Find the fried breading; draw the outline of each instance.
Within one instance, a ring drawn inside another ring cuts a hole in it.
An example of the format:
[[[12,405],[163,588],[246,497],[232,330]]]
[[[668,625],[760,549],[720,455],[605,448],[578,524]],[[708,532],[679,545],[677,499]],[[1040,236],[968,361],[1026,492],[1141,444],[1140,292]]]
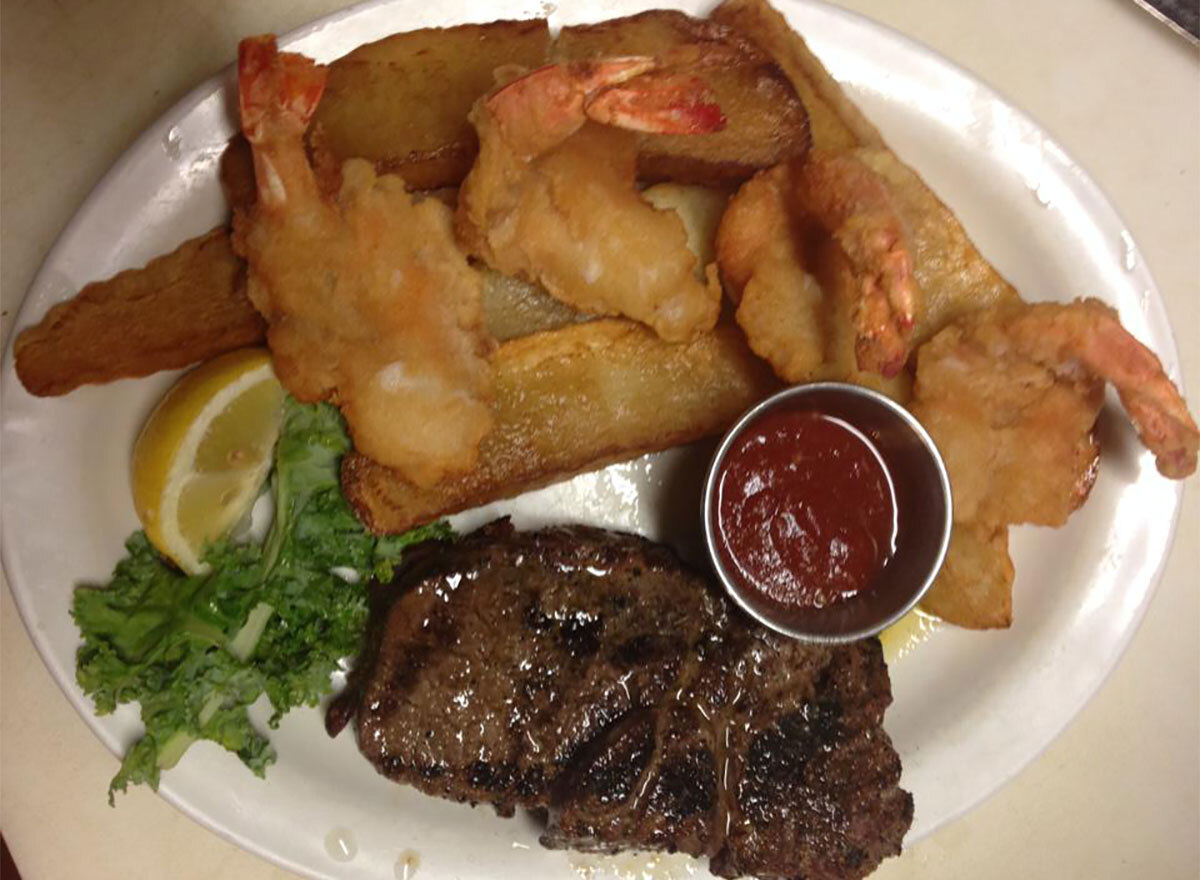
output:
[[[635,185],[636,140],[630,129],[696,131],[695,138],[720,126],[720,113],[694,79],[651,79],[659,65],[658,59],[633,57],[547,66],[504,85],[476,105],[471,117],[480,135],[481,151],[460,192],[456,222],[460,243],[490,266],[506,274],[536,279],[555,297],[580,310],[599,315],[621,315],[645,322],[666,340],[683,342],[711,329],[719,315],[721,291],[713,266],[704,281],[697,277],[697,256],[688,249],[686,228],[676,212],[657,210],[641,197]]]
[[[239,47],[239,94],[242,126],[254,154],[258,198],[250,210],[237,216],[235,246],[247,260],[250,299],[268,320],[268,342],[276,375],[287,390],[300,402],[330,400],[340,407],[356,449],[404,473],[414,483],[425,485],[475,466],[479,441],[491,428],[490,394],[491,372],[487,359],[493,344],[484,327],[479,278],[454,243],[450,208],[436,198],[415,199],[396,175],[378,176],[367,160],[349,159],[342,168],[342,185],[335,200],[321,191],[302,144],[306,121],[320,97],[325,71],[304,56],[277,52],[273,36],[244,39]]]
[[[713,11],[711,17],[743,33],[757,43],[784,69],[809,110],[814,149],[834,153],[848,153],[884,180],[906,230],[912,252],[914,274],[921,289],[921,300],[915,313],[914,345],[926,340],[959,315],[983,308],[1020,301],[1017,292],[979,253],[952,212],[934,194],[916,172],[899,160],[887,147],[879,133],[810,50],[802,37],[790,29],[782,15],[762,0],[728,0]],[[852,277],[842,276],[843,284],[858,283]]]
[[[1009,527],[974,523],[955,523],[952,528],[948,552],[939,575],[919,604],[922,609],[956,625],[972,629],[1008,628],[1012,622],[1012,588],[1015,572],[1008,550]]]
[[[744,184],[731,201],[719,227],[717,239],[717,257],[729,296],[737,303],[736,320],[744,330],[751,348],[773,366],[779,376],[787,382],[811,381],[818,376],[826,359],[825,296],[813,275],[806,268],[802,248],[787,205],[784,191],[789,175],[788,166],[780,165]]]
[[[687,344],[668,344],[636,322],[606,318],[502,343],[493,360],[495,429],[482,440],[478,465],[470,472],[423,489],[359,453],[350,453],[343,464],[343,491],[364,523],[377,533],[399,533],[437,517],[524,492],[607,464],[721,433],[745,409],[779,387],[769,368],[749,351],[738,328],[725,324]]]
[[[886,362],[886,342],[894,343],[892,366],[902,363],[909,339],[918,344],[956,318],[992,306],[1020,303],[1018,294],[978,252],[951,211],[934,196],[915,173],[884,148],[857,148],[836,155],[836,163],[861,172],[836,178],[827,197],[841,205],[845,218],[830,229],[830,218],[812,213],[813,192],[804,190],[806,176],[795,165],[779,166],[742,186],[724,216],[718,238],[718,260],[728,291],[738,304],[738,319],[755,351],[769,360],[786,381],[806,381],[821,375],[822,363],[837,363],[839,377],[879,385],[872,369],[861,369],[863,349],[880,354],[868,363]],[[864,311],[872,301],[880,302],[899,276],[909,279],[908,308],[902,312],[912,326],[891,328],[892,316]],[[824,151],[814,151],[803,169],[808,172],[816,161],[833,164]],[[877,244],[877,251],[854,247],[856,241]],[[903,255],[903,273],[895,268]]]
[[[148,375],[162,370],[178,368],[242,347],[263,343],[266,325],[245,296],[243,262],[233,253],[227,229],[220,227],[183,243],[174,251],[153,260],[143,268],[127,270],[107,280],[90,283],[73,298],[52,307],[37,325],[24,329],[13,345],[16,373],[29,393],[41,396],[62,395],[82,385]]]
[[[921,301],[915,315],[913,343],[919,345],[958,317],[993,306],[1014,305],[1021,301],[1018,292],[980,253],[953,212],[932,192],[916,172],[902,162],[888,148],[867,148],[852,150],[853,157],[884,179],[905,228],[912,253],[913,273],[920,289]]]
[[[792,165],[781,165],[746,182],[732,200],[721,222],[717,240],[718,261],[730,296],[737,303],[736,318],[753,350],[772,364],[778,376],[791,383],[827,379],[852,382],[873,387],[903,403],[908,397],[909,378],[903,371],[889,378],[859,366],[857,322],[853,319],[860,306],[859,285],[835,283],[845,276],[855,276],[847,259],[837,247],[829,255],[841,261],[814,263],[810,253],[827,235],[790,206],[791,195],[797,183]]]
[[[1001,354],[1012,347],[1004,324],[984,319],[983,313],[961,323],[949,326],[919,350],[916,391],[910,408],[937,442],[952,481],[955,519],[959,522],[1026,523],[1058,527],[1083,500],[1078,490],[1093,469],[1099,451],[1090,433],[1104,401],[1104,382],[1085,370],[1065,372],[1020,356]]]

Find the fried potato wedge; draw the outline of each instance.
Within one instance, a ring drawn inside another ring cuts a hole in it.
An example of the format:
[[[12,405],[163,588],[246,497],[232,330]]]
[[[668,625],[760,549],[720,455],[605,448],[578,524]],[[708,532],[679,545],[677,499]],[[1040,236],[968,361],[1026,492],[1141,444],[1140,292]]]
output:
[[[593,317],[578,311],[550,295],[541,285],[509,276],[481,266],[482,284],[482,301],[486,326],[493,338],[501,342],[589,320]]]
[[[15,368],[25,388],[37,396],[57,396],[83,385],[148,375],[161,370],[177,368],[241,347],[264,343],[266,326],[244,293],[244,264],[233,252],[227,228],[221,227],[186,242],[169,254],[154,259],[145,268],[128,270],[109,279],[88,284],[78,295],[51,308],[41,322],[22,331],[14,343]]]
[[[183,367],[241,347],[266,344],[265,324],[245,294],[243,261],[233,253],[227,228],[222,227],[184,243],[173,252],[158,258],[142,268],[128,270],[110,279],[89,284],[78,295],[53,307],[39,323],[21,332],[14,345],[16,371],[27,391],[38,396],[60,396],[82,385],[150,375],[158,371]],[[492,336],[501,341],[573,324],[590,318],[557,300],[538,285],[483,269],[482,296],[487,327]]]
[[[801,36],[791,29],[782,15],[763,0],[727,0],[710,13],[710,19],[748,38],[769,55],[784,72],[807,109],[813,148],[833,151],[860,146],[883,146],[884,142],[877,130],[845,94]]]
[[[956,523],[953,527],[947,557],[940,573],[919,604],[922,609],[952,624],[969,629],[1008,628],[1012,620],[1012,589],[1014,570],[1008,551],[1008,528]]]
[[[475,100],[494,86],[494,70],[507,65],[535,68],[546,62],[550,37],[545,19],[537,19],[415,30],[361,46],[330,65],[326,89],[310,128],[310,148],[331,158],[339,168],[343,160],[357,157],[373,161],[378,173],[397,173],[415,190],[459,184],[470,168],[478,148],[476,134],[466,117]]]
[[[806,153],[810,142],[806,109],[782,71],[763,51],[725,26],[669,10],[656,10],[590,25],[563,27],[552,51],[557,59],[572,60],[597,56],[662,55],[683,46],[695,46],[695,59],[681,68],[705,81],[728,121],[722,132],[700,136],[642,134],[639,139],[638,177],[648,181],[667,180],[711,185],[746,179],[759,170]]]
[[[522,338],[502,344],[494,358],[496,427],[482,440],[478,467],[472,472],[423,489],[405,481],[395,472],[353,452],[343,460],[342,490],[366,526],[376,533],[396,533],[441,516],[530,490],[581,472],[719,433],[749,406],[779,387],[769,368],[749,351],[737,326],[724,325],[684,346],[665,343],[642,325],[619,319],[602,319]]]

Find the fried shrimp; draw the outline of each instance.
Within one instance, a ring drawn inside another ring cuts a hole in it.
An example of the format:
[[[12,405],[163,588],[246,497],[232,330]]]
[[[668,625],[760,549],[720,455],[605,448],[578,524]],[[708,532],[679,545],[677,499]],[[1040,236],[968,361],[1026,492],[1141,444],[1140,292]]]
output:
[[[906,400],[907,378],[900,370],[907,357],[907,339],[917,291],[903,253],[900,221],[886,210],[887,195],[864,167],[845,179],[858,178],[861,209],[849,204],[857,196],[810,192],[810,177],[798,166],[780,165],[746,182],[730,202],[717,235],[718,262],[729,293],[737,307],[735,316],[753,350],[770,363],[779,377],[789,382],[834,379],[871,385],[900,400]],[[865,255],[876,226],[892,233],[890,251],[876,259]],[[903,302],[903,319],[893,314],[891,301]],[[816,159],[824,165],[843,165],[841,157]],[[811,203],[822,222],[802,205]],[[834,237],[839,235],[846,239],[845,247]]]
[[[720,309],[720,289],[714,266],[701,282],[696,276],[696,257],[689,251],[684,226],[674,212],[656,210],[635,189],[637,146],[632,131],[693,135],[721,129],[725,120],[697,79],[669,73],[658,60],[644,56],[549,65],[514,80],[478,102],[470,115],[480,138],[480,153],[461,190],[456,225],[461,243],[496,270],[541,282],[553,296],[583,311],[605,315],[623,315],[646,323],[665,341],[686,341],[714,327]]]
[[[979,253],[952,212],[930,192],[918,176],[884,147],[861,147],[841,152],[813,150],[806,162],[779,166],[744,184],[732,201],[719,233],[718,262],[728,290],[739,307],[738,318],[753,348],[787,381],[802,381],[826,374],[879,385],[879,376],[900,376],[912,350],[956,318],[988,307],[1021,302],[1015,290]],[[825,346],[824,367],[818,355],[818,345]]]
[[[1103,403],[1105,382],[1114,386],[1144,445],[1154,453],[1159,471],[1170,478],[1182,478],[1195,471],[1200,432],[1156,356],[1127,332],[1110,306],[1086,298],[1067,304],[1041,303],[987,309],[953,323],[919,349],[912,412],[926,426],[943,454],[953,489],[955,529],[951,542],[951,559],[1004,558],[1002,565],[947,566],[924,602],[928,609],[962,625],[1008,625],[1007,618],[983,624],[970,611],[986,578],[964,581],[955,573],[982,568],[1003,574],[1006,589],[1012,586],[1012,567],[1006,553],[1008,525],[1024,523],[1059,527],[1086,498],[1095,477],[1098,453],[1092,430]],[[962,540],[980,549],[954,548]]]
[[[856,333],[855,348],[859,368],[893,377],[907,360],[911,335],[919,297],[905,228],[885,181],[852,154],[815,151],[794,168],[790,194],[801,216],[819,224],[842,248],[857,284],[852,318]]]
[[[303,56],[278,53],[273,36],[245,39],[238,48],[241,124],[253,150],[259,200],[251,210],[235,219],[235,245],[247,261],[250,299],[268,321],[268,341],[279,380],[300,401],[330,400],[340,406],[358,451],[396,469],[420,486],[474,466],[480,441],[492,425],[489,354],[493,344],[484,328],[479,279],[454,243],[450,209],[433,198],[415,202],[398,176],[378,176],[367,162],[351,159],[343,165],[341,189],[335,198],[322,193],[306,156],[302,135],[322,93],[325,70]]]
[[[818,374],[820,364],[830,356],[820,354],[849,329],[856,370],[893,378],[906,364],[920,293],[914,274],[905,225],[882,178],[853,155],[814,151],[804,161],[776,167],[745,184],[731,204],[718,237],[719,264],[738,304],[737,318],[754,350],[769,361],[784,380],[800,381]],[[837,247],[833,271],[823,272],[808,252],[820,249],[825,241]],[[850,283],[820,284],[817,274],[849,277]]]
[[[718,262],[728,290],[737,307],[735,317],[755,353],[769,362],[779,377],[789,382],[807,381],[819,377],[828,357],[826,299],[815,277],[809,272],[787,203],[786,192],[792,177],[787,166],[781,165],[760,174],[742,186],[730,202],[719,226],[716,243]]]

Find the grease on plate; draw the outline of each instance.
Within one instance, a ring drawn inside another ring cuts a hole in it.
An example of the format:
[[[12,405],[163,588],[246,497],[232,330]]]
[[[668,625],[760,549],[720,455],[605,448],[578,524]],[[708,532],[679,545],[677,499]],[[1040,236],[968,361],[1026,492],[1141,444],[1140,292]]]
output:
[[[570,866],[581,880],[687,880],[696,876],[700,871],[701,863],[690,857],[680,853],[673,854],[636,852],[629,852],[614,856],[606,856],[590,854],[574,854]]]
[[[924,644],[938,631],[945,626],[942,620],[915,608],[882,633],[880,637],[886,662],[890,665],[907,656]]]

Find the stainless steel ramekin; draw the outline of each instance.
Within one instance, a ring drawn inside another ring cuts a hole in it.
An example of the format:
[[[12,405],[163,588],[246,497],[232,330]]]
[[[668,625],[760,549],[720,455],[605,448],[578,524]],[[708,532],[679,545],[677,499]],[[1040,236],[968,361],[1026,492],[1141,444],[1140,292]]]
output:
[[[767,398],[744,414],[724,436],[707,471],[702,504],[705,541],[713,567],[730,596],[748,614],[770,628],[797,639],[827,643],[847,642],[877,634],[911,610],[932,584],[945,559],[952,522],[952,501],[948,475],[940,454],[928,432],[906,409],[874,390],[852,384],[825,382],[794,386]],[[733,442],[766,413],[782,409],[819,412],[846,421],[869,438],[883,458],[893,482],[899,526],[895,552],[869,586],[852,597],[821,608],[799,609],[783,606],[747,588],[726,567],[717,543],[716,524],[718,484],[724,459]]]

